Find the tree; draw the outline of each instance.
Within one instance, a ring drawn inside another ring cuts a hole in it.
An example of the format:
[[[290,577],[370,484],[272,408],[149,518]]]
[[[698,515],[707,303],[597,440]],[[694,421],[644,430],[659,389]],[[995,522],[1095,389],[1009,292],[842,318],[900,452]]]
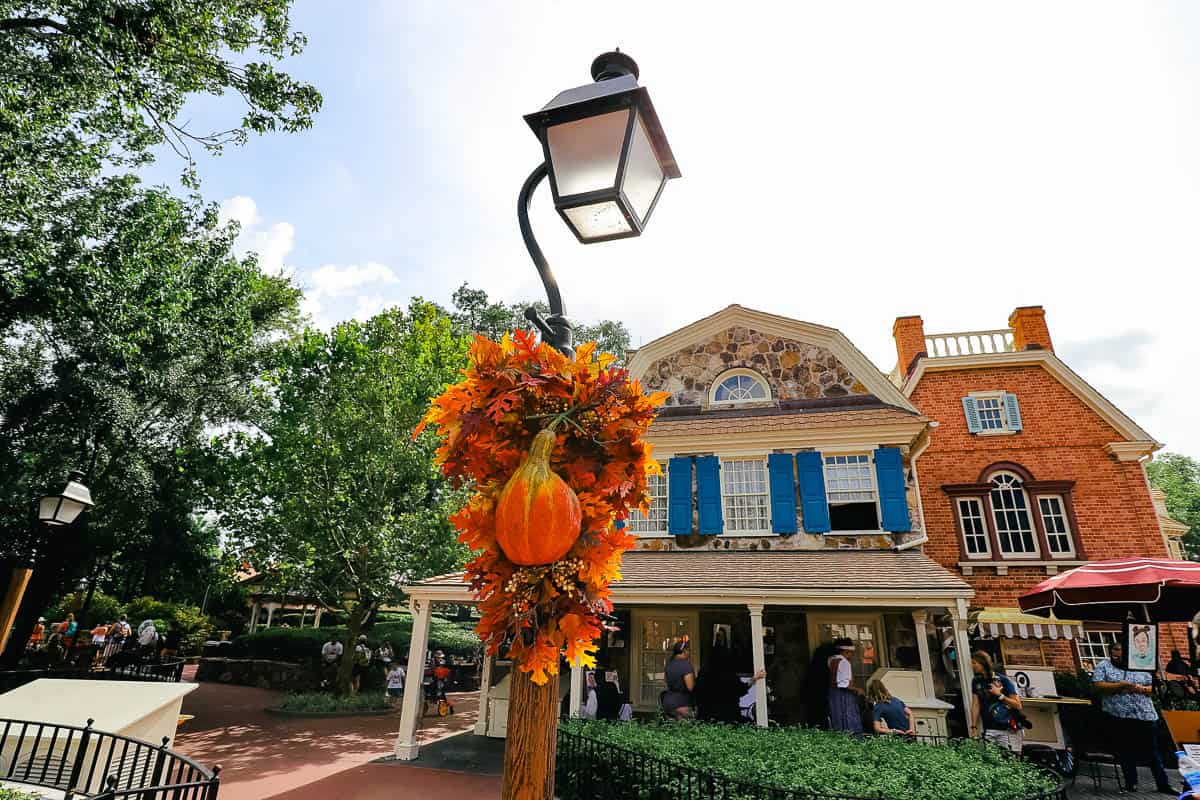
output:
[[[133,178],[112,178],[95,192],[71,198],[72,211],[44,233],[57,255],[48,265],[43,305],[29,308],[0,341],[0,558],[7,566],[36,557],[37,567],[18,625],[25,625],[61,586],[90,573],[97,554],[111,554],[118,566],[149,526],[162,527],[167,538],[186,535],[190,510],[186,453],[202,444],[207,429],[245,419],[256,399],[249,386],[279,334],[297,320],[299,291],[285,279],[262,275],[253,257],[240,259],[230,255],[234,230],[218,226],[216,208],[140,187]],[[59,488],[69,469],[82,468],[98,505],[81,524],[53,535],[31,524],[30,501],[39,494]]]
[[[1147,472],[1152,486],[1163,491],[1166,496],[1166,504],[1169,515],[1189,526],[1189,530],[1182,539],[1189,554],[1194,557],[1200,553],[1200,461],[1181,454],[1163,452],[1147,465]]]
[[[455,324],[462,333],[477,333],[493,340],[499,340],[503,335],[517,329],[532,327],[524,315],[525,309],[532,305],[544,315],[549,315],[549,307],[543,302],[506,304],[491,301],[484,290],[470,288],[465,282],[452,296],[454,311],[452,315]],[[630,344],[630,335],[623,322],[610,320],[603,320],[593,325],[574,323],[574,338],[576,343],[596,341],[601,352],[610,353],[617,357],[617,363],[624,364]]]
[[[258,569],[286,569],[291,588],[316,596],[325,606],[340,609],[347,619],[346,657],[337,680],[340,692],[350,691],[352,651],[365,622],[380,605],[400,601],[402,584],[460,566],[466,551],[457,542],[447,516],[463,502],[461,496],[447,487],[433,461],[436,442],[430,435],[412,436],[432,397],[454,378],[465,363],[466,339],[456,334],[449,318],[432,304],[414,298],[407,310],[393,309],[364,322],[347,321],[327,333],[309,328],[286,344],[263,382],[265,409],[251,431],[235,431],[217,440],[214,457],[219,470],[231,478],[227,487],[218,487],[213,499],[224,532]]]

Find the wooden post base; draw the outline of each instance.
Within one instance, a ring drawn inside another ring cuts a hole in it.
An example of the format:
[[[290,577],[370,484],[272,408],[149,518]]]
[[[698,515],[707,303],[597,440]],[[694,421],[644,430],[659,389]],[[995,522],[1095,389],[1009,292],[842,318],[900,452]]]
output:
[[[528,674],[514,668],[512,673],[505,753],[502,800],[553,800],[557,725],[559,714],[558,676],[553,674],[544,686],[534,684]]]

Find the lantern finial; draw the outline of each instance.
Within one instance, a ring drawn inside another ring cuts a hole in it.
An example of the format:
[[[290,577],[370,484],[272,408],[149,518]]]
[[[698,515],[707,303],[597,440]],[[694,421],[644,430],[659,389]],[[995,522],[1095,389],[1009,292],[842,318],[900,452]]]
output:
[[[619,47],[612,51],[604,53],[595,58],[591,66],[591,73],[593,80],[597,82],[630,75],[637,81],[639,74],[639,69],[635,61],[628,55],[620,52]]]

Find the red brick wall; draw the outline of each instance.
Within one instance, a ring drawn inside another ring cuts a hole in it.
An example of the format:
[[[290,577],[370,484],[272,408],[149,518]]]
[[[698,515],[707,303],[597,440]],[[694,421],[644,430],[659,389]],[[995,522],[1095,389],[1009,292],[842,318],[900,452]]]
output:
[[[962,557],[952,501],[941,488],[943,484],[976,483],[985,467],[1001,461],[1014,462],[1029,471],[1035,480],[1074,480],[1072,495],[1076,524],[1074,539],[1090,561],[1125,556],[1167,556],[1141,463],[1120,461],[1104,452],[1104,444],[1123,440],[1113,428],[1039,365],[925,373],[911,398],[922,413],[938,421],[929,446],[917,462],[928,541],[924,552],[957,574]],[[1013,435],[983,436],[968,433],[960,399],[972,391],[1001,390],[1017,394],[1024,430]],[[1018,595],[1047,577],[1044,568],[1013,565],[1003,577],[990,567],[978,567],[966,579],[976,591],[974,606],[1016,607]],[[1054,648],[1055,656],[1068,654],[1063,648]]]

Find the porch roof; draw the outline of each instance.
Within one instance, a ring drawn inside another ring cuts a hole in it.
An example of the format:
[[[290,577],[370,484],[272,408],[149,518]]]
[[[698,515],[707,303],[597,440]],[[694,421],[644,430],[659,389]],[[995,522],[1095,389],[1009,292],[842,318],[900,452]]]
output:
[[[883,605],[909,607],[943,605],[957,598],[968,599],[975,593],[967,583],[918,551],[783,550],[757,551],[691,550],[653,551],[637,550],[624,554],[621,580],[612,584],[613,603],[712,604],[790,604]],[[462,581],[461,572],[432,578],[409,587],[411,596],[453,602],[470,602],[474,595]]]
[[[895,425],[914,426],[918,431],[931,420],[919,414],[892,406],[879,404],[865,407],[824,407],[780,409],[776,408],[716,410],[690,414],[662,414],[655,420],[650,429],[651,437],[662,437],[693,433],[757,433],[781,431],[796,432]]]

